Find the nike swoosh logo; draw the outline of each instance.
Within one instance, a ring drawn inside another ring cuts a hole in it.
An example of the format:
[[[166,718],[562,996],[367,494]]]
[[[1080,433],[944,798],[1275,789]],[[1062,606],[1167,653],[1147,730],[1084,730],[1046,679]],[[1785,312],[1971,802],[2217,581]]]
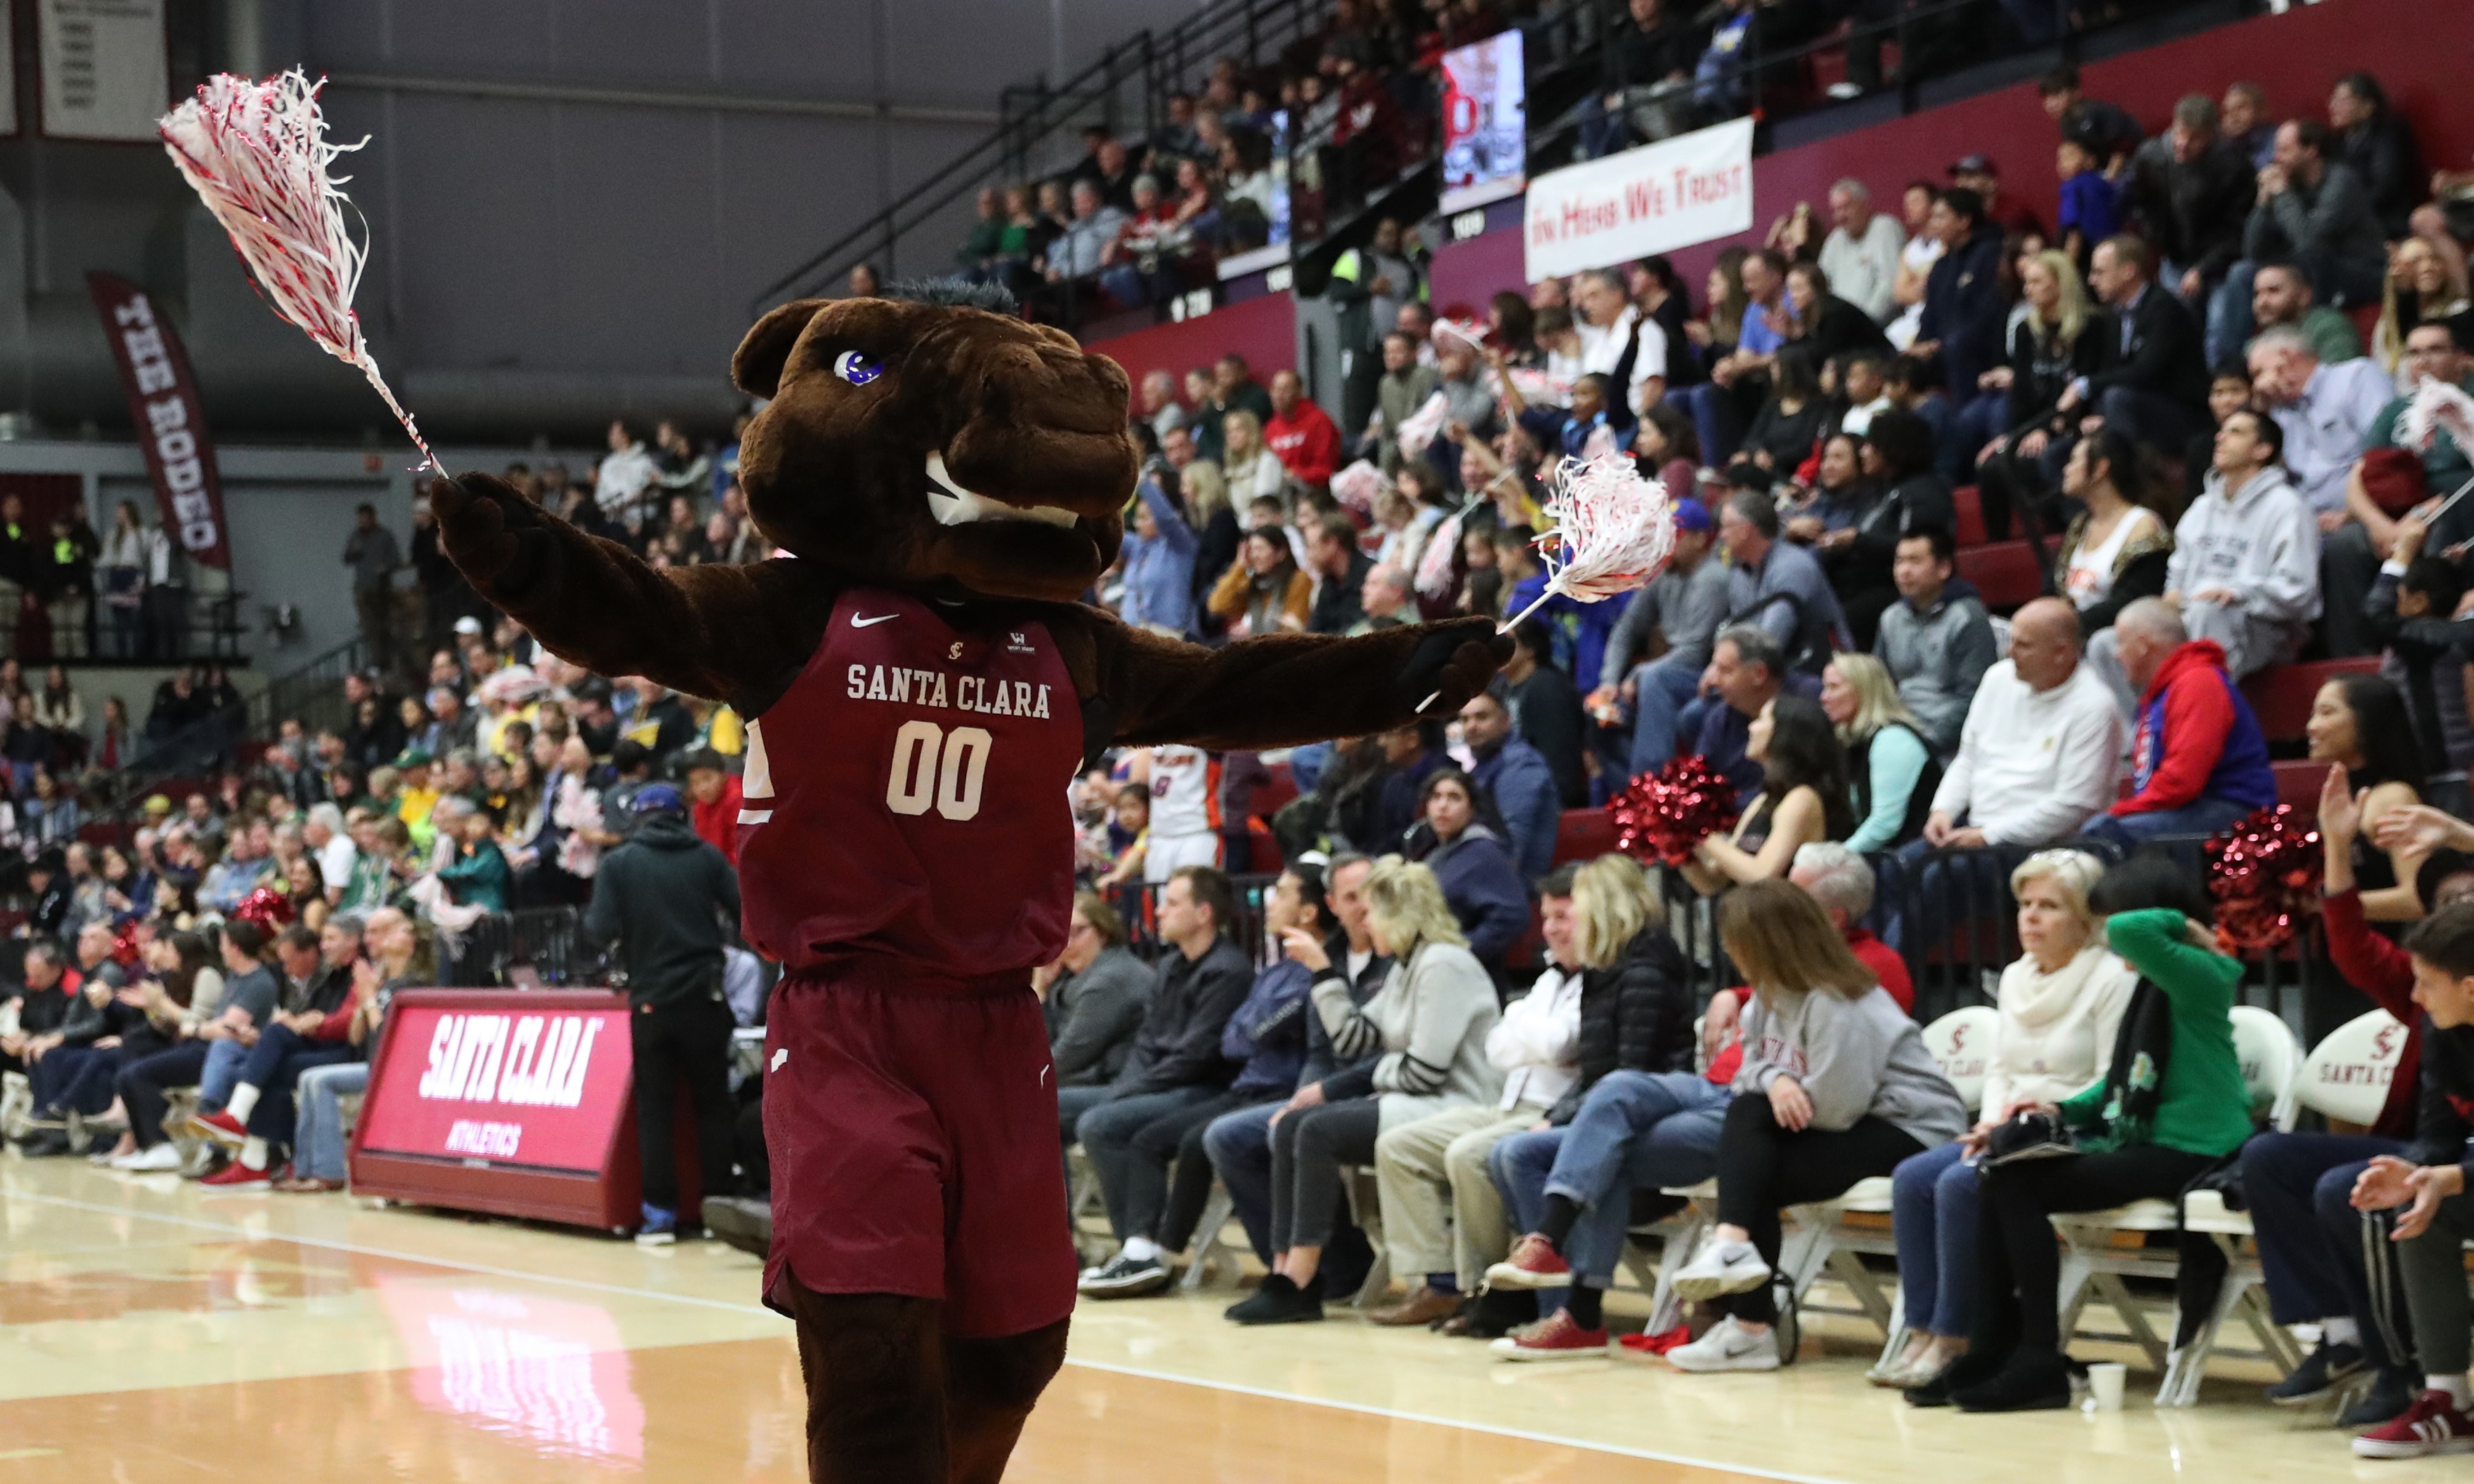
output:
[[[861,615],[854,612],[850,626],[855,629],[861,629],[891,620],[900,615],[896,613],[871,616]]]

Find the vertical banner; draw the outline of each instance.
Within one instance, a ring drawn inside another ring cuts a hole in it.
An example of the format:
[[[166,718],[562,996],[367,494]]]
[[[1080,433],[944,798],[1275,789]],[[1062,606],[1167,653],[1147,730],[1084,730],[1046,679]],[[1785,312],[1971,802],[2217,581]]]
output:
[[[156,122],[170,105],[164,0],[38,0],[41,132],[59,138],[156,143]]]
[[[1524,34],[1512,28],[1488,39],[1443,54],[1443,185],[1439,209],[1448,214],[1518,194],[1524,180],[1526,147]]]
[[[12,137],[19,132],[16,96],[15,92],[14,20],[12,0],[0,0],[0,137]]]
[[[189,559],[227,571],[231,567],[227,524],[212,444],[194,377],[176,330],[140,288],[113,275],[92,271],[86,279],[113,354],[167,530],[176,531]]]
[[[1525,200],[1525,275],[1530,282],[1623,262],[1748,231],[1753,224],[1752,120],[1747,117],[1550,173],[1532,181]]]

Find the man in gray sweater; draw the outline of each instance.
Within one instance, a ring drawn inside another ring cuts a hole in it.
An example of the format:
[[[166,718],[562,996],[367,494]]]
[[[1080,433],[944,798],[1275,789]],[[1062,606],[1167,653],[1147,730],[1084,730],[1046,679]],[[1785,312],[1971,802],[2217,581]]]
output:
[[[1606,759],[1625,767],[1629,778],[1662,767],[1675,752],[1679,711],[1693,699],[1710,659],[1714,634],[1729,611],[1729,567],[1714,557],[1715,525],[1706,506],[1684,498],[1675,504],[1674,551],[1668,567],[1627,605],[1607,640],[1596,690],[1587,698],[1587,710],[1600,719],[1627,706],[1635,718],[1628,755]],[[1653,659],[1637,659],[1650,651],[1653,633],[1663,639],[1664,652]]]
[[[1903,600],[1882,612],[1875,651],[1896,682],[1901,697],[1923,724],[1926,738],[1945,757],[1955,752],[1970,706],[1984,676],[2000,656],[1983,604],[1971,588],[1951,591],[1955,551],[1950,532],[1931,526],[1901,538],[1896,547],[1892,575]]]
[[[1034,986],[1043,993],[1043,1012],[1051,1041],[1055,1085],[1060,1089],[1105,1089],[1126,1065],[1158,974],[1128,948],[1128,934],[1121,916],[1096,892],[1078,893],[1070,917],[1066,945],[1057,964],[1034,974]]]

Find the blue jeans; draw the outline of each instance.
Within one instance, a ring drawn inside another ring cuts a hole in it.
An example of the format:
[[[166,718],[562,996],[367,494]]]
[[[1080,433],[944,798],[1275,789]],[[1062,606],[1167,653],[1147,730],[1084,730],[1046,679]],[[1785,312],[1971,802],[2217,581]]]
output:
[[[365,1091],[370,1074],[367,1063],[350,1062],[313,1067],[303,1072],[296,1083],[297,1125],[294,1140],[293,1169],[296,1177],[341,1182],[347,1179],[347,1144],[340,1105],[342,1096]]]
[[[101,1113],[109,1104],[112,1084],[122,1061],[120,1049],[57,1045],[31,1066],[29,1081],[36,1113],[51,1115],[73,1109],[83,1114]]]
[[[222,1039],[209,1043],[199,1080],[199,1108],[202,1113],[219,1112],[229,1100],[232,1089],[241,1079],[241,1068],[251,1049],[230,1039]]]
[[[1981,1178],[1977,1164],[1963,1161],[1961,1145],[1954,1141],[1904,1161],[1893,1170],[1893,1216],[1901,1296],[1908,1328],[1944,1337],[1965,1337],[1973,1324]]]
[[[2393,1258],[2383,1264],[2383,1281],[2374,1287],[2365,1269],[2365,1250],[2392,1255],[2388,1217],[2355,1211],[2348,1199],[2354,1182],[2374,1155],[2401,1153],[2399,1141],[2364,1136],[2269,1133],[2249,1139],[2239,1154],[2244,1193],[2250,1206],[2272,1314],[2278,1324],[2295,1324],[2350,1314],[2357,1321],[2365,1352],[2374,1365],[2403,1365],[2414,1360],[2414,1346]]]
[[[2093,820],[2080,831],[2088,837],[2103,840],[2128,851],[2158,838],[2171,835],[2212,835],[2249,814],[2252,810],[2231,800],[2205,797],[2182,808],[2123,815],[2104,814]]]
[[[285,1027],[271,1026],[243,1059],[236,1081],[257,1087],[260,1094],[247,1123],[248,1132],[273,1145],[289,1145],[295,1133],[295,1102],[293,1090],[300,1075],[312,1068],[353,1060],[352,1048],[341,1043],[313,1041]]]
[[[1203,1137],[1204,1149],[1227,1193],[1256,1255],[1268,1268],[1274,1255],[1271,1246],[1272,1156],[1270,1137],[1273,1116],[1285,1105],[1283,1100],[1229,1113],[1210,1123]]]
[[[1633,673],[1637,693],[1628,776],[1635,778],[1664,765],[1676,753],[1682,712],[1696,696],[1702,669],[1662,658],[1637,666]]]
[[[1697,1074],[1616,1070],[1593,1084],[1572,1122],[1561,1129],[1513,1136],[1497,1144],[1489,1159],[1490,1171],[1520,1231],[1535,1231],[1542,1219],[1546,1195],[1562,1195],[1583,1209],[1564,1249],[1577,1280],[1592,1287],[1608,1286],[1621,1255],[1635,1189],[1695,1185],[1715,1175],[1718,1140],[1731,1092]]]

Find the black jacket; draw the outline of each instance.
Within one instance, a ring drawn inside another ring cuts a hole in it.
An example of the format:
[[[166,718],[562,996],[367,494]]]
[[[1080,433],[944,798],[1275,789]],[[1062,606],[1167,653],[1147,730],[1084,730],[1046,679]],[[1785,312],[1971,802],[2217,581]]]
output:
[[[1918,339],[1938,343],[1938,361],[1953,400],[1962,403],[1976,396],[1980,375],[1999,362],[2007,309],[2001,281],[2001,230],[1988,223],[1958,246],[1945,252],[1933,265],[1928,278]]]
[[[2092,378],[2112,367],[2119,357],[2119,329],[2110,312],[2092,308],[2076,340],[2063,345],[2057,332],[2039,338],[2032,323],[2023,321],[2014,334],[2009,362],[2013,376],[2008,395],[2008,413],[2011,430],[2023,430],[2034,419],[2050,419],[2049,432],[2065,431],[2053,410],[2065,390],[2078,375]]]
[[[2418,144],[2410,126],[2393,112],[2383,110],[2365,122],[2329,139],[2329,157],[2349,164],[2366,187],[2385,237],[2393,240],[2407,235],[2411,213],[2426,193],[2429,176],[2422,163]]]
[[[1791,343],[1807,347],[1821,363],[1856,350],[1874,350],[1888,354],[1892,348],[1883,329],[1858,307],[1835,295],[1823,295],[1808,315],[1809,327],[1805,335]]]
[[[1613,966],[1584,971],[1577,1040],[1578,1080],[1547,1115],[1550,1123],[1567,1124],[1577,1113],[1589,1087],[1613,1070],[1623,1069],[1656,1072],[1691,1071],[1695,1063],[1694,996],[1686,963],[1674,940],[1662,927],[1652,924],[1632,939]]]
[[[1362,551],[1350,550],[1346,572],[1339,577],[1323,576],[1314,598],[1307,622],[1307,632],[1320,634],[1341,634],[1365,618],[1362,603],[1362,591],[1365,580],[1373,563]]]
[[[2133,169],[2129,204],[2163,260],[2200,272],[2210,282],[2220,278],[2241,254],[2244,226],[2256,198],[2256,177],[2246,153],[2235,142],[2221,140],[2189,164],[2174,160],[2169,139],[2157,151],[2143,151]]]
[[[2089,377],[2089,399],[2091,403],[2112,387],[2121,386],[2159,395],[2195,411],[2204,407],[2211,381],[2199,326],[2178,298],[2159,284],[2148,283],[2132,308],[2127,347],[2111,367]],[[2117,342],[2120,346],[2119,313],[2116,309]]]
[[[1111,1085],[1112,1099],[1188,1087],[1226,1087],[1238,1068],[1222,1055],[1222,1038],[1227,1022],[1250,991],[1253,974],[1245,951],[1223,936],[1198,960],[1172,946],[1159,963],[1158,977],[1127,1065]]]
[[[583,926],[594,941],[618,944],[627,973],[630,1004],[667,1006],[721,997],[726,922],[736,923],[741,912],[737,875],[720,851],[695,835],[685,816],[662,811],[643,817],[627,842],[601,862]]]
[[[2440,1029],[2426,1016],[2421,1020],[2420,1097],[2415,1136],[2401,1156],[2415,1165],[2466,1164],[2469,1175],[2474,1175],[2474,1160],[2465,1147],[2474,1134],[2474,1025]]]

